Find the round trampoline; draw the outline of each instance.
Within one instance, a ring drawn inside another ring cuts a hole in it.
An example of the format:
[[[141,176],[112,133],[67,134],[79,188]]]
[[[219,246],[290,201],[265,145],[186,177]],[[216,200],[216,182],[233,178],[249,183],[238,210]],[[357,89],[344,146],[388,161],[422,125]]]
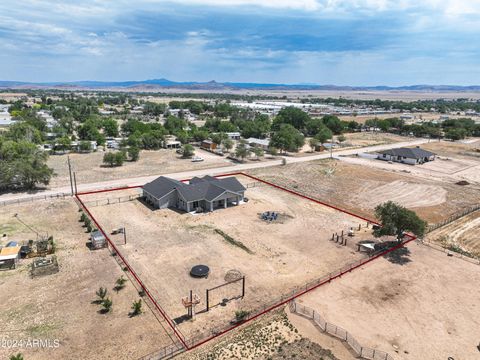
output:
[[[204,265],[197,265],[191,268],[190,274],[192,277],[199,278],[204,278],[208,277],[209,273],[210,270],[208,266]]]

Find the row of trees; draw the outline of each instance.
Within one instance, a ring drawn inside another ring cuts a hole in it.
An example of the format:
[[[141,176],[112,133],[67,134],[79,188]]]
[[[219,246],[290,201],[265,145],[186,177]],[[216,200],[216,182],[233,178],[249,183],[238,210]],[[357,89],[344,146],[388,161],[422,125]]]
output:
[[[403,120],[393,117],[395,118],[379,119],[370,119],[365,122],[366,126],[378,128],[383,131],[397,133],[405,135],[413,134],[414,136],[421,137],[430,136],[428,137],[437,138],[444,137],[451,140],[458,140],[463,139],[468,136],[480,136],[480,124],[476,124],[474,120],[467,118],[449,119],[439,123],[426,122],[421,124],[415,124],[407,125]]]

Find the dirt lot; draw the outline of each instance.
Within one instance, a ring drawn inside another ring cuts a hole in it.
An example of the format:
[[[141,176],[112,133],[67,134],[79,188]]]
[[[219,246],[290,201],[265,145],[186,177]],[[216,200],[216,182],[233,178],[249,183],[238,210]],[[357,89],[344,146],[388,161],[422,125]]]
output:
[[[380,133],[360,132],[358,133],[347,133],[343,135],[347,138],[340,146],[336,147],[333,151],[343,150],[351,148],[358,148],[362,147],[380,145],[391,144],[399,142],[403,142],[412,140],[411,138],[385,133]],[[289,155],[297,157],[306,156],[314,154],[318,154],[318,152],[313,152],[309,144],[310,138],[306,138],[304,146],[300,149],[298,153],[289,153]]]
[[[457,247],[464,251],[468,252],[480,259],[480,210],[473,213],[436,230],[435,230],[428,234],[427,240],[435,242],[447,248]]]
[[[14,353],[22,353],[26,359],[130,359],[140,357],[172,343],[171,338],[147,306],[142,306],[145,312],[140,316],[131,318],[128,316],[133,301],[138,299],[139,295],[131,283],[127,282],[126,287],[117,293],[113,289],[115,282],[123,273],[115,261],[106,250],[91,251],[86,248],[88,237],[80,223],[78,209],[73,200],[40,201],[16,206],[0,207],[0,233],[8,235],[0,239],[3,246],[8,241],[21,242],[36,238],[35,234],[12,216],[18,213],[18,218],[41,233],[52,235],[57,243],[57,254],[60,270],[57,274],[33,278],[29,277],[32,259],[21,260],[18,269],[0,271],[0,322],[2,326],[0,337],[5,340],[51,339],[58,339],[61,345],[57,348],[48,349],[18,348],[14,349],[0,348],[0,358],[3,359]],[[91,303],[96,299],[95,292],[101,286],[108,288],[108,296],[113,300],[113,311],[109,314],[99,314],[100,305]]]
[[[329,208],[322,206],[270,187],[262,186],[248,189],[245,195],[250,199],[247,203],[205,214],[195,215],[179,213],[169,209],[152,211],[139,201],[133,201],[112,205],[90,207],[91,211],[107,231],[120,226],[126,226],[130,239],[121,249],[134,269],[139,273],[158,298],[160,303],[172,318],[178,318],[187,313],[181,302],[191,288],[203,300],[195,311],[200,312],[205,308],[205,290],[225,282],[225,274],[232,269],[236,269],[246,276],[246,295],[244,299],[230,302],[227,306],[217,306],[209,312],[198,314],[194,321],[180,323],[180,329],[187,335],[208,328],[225,324],[233,318],[236,309],[250,310],[257,309],[302,285],[364,256],[357,253],[353,241],[345,247],[330,241],[332,232],[346,231],[352,226],[357,227],[362,221]],[[215,303],[238,294],[242,288],[240,283],[235,286],[231,285],[224,290],[211,293],[211,302]],[[208,265],[211,271],[208,279],[192,279],[188,273],[192,266],[198,264]],[[281,213],[281,221],[269,224],[258,217],[263,211],[275,211]],[[90,201],[89,196],[82,196],[82,200]],[[307,231],[310,235],[304,236]]]
[[[472,206],[480,202],[480,192],[477,188],[470,186],[461,186],[433,179],[420,178],[408,173],[388,171],[336,160],[322,160],[314,162],[291,164],[285,166],[251,170],[250,173],[274,182],[312,195],[328,203],[349,209],[358,214],[372,217],[374,208],[377,204],[389,200],[393,200],[413,209],[422,217],[430,223],[435,223],[445,219],[462,209]]]
[[[480,152],[475,150],[480,149],[480,139],[472,139],[467,141],[467,143],[464,142],[434,141],[422,145],[422,148],[433,152],[441,156],[446,157],[457,157],[471,159],[471,160],[480,159]]]
[[[277,311],[264,317],[241,330],[234,332],[229,335],[196,350],[183,354],[177,358],[180,360],[218,360],[237,359],[256,360],[265,359],[278,360],[283,359],[322,360],[339,360],[332,352],[301,336],[301,332],[293,324],[283,311]],[[341,360],[349,360],[351,359],[342,357]]]
[[[188,159],[182,159],[174,150],[142,151],[138,162],[125,162],[123,166],[111,168],[103,166],[103,161],[104,151],[99,151],[87,154],[79,154],[73,153],[69,155],[71,160],[73,170],[76,174],[78,184],[104,181],[131,177],[170,173],[191,170],[195,170],[232,165],[226,158],[195,148],[196,155],[204,158],[204,162],[192,162]],[[57,176],[53,177],[50,184],[52,187],[70,185],[67,161],[67,155],[52,155],[48,161],[48,166],[54,169]]]
[[[480,340],[478,330],[480,326],[480,292],[478,286],[480,279],[479,266],[414,243],[406,248],[411,252],[405,256],[407,260],[402,266],[381,258],[342,278],[301,297],[298,301],[318,311],[329,321],[347,330],[363,345],[389,352],[396,360],[439,359],[476,359],[479,355],[478,345]]]

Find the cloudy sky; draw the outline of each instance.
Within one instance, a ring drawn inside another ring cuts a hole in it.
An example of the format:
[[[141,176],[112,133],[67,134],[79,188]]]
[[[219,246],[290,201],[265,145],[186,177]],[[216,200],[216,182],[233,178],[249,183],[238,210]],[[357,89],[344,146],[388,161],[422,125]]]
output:
[[[118,0],[114,1],[88,0],[65,1],[45,0],[1,0],[0,5],[0,80],[41,81],[111,80],[138,80],[162,78],[178,81],[221,81],[279,83],[309,83],[347,85],[480,84],[480,0],[170,0]]]

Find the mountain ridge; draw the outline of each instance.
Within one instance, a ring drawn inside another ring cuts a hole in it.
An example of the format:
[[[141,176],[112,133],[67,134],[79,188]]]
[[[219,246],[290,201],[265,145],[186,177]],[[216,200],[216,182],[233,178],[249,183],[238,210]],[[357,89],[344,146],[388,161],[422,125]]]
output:
[[[389,86],[385,85],[371,86],[345,86],[329,84],[290,84],[268,83],[232,82],[218,82],[214,80],[206,82],[198,82],[192,81],[178,82],[169,80],[164,78],[156,79],[124,81],[98,81],[92,80],[64,82],[38,82],[4,81],[0,80],[0,88],[7,89],[29,89],[40,88],[51,89],[55,88],[84,89],[97,89],[120,88],[127,90],[138,88],[145,86],[151,88],[205,90],[243,90],[247,89],[256,90],[326,90],[349,91],[408,91],[439,92],[452,91],[457,92],[476,91],[480,91],[480,85],[435,85],[421,84],[401,86]]]

